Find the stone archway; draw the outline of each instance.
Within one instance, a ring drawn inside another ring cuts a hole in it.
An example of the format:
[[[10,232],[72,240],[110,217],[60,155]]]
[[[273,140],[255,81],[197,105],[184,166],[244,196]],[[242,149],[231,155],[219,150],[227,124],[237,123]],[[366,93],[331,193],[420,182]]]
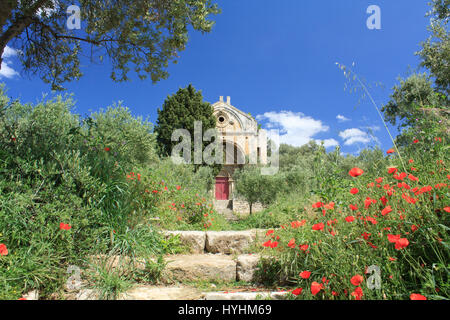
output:
[[[223,140],[223,166],[221,170],[216,177],[216,181],[214,190],[215,200],[231,200],[233,194],[234,186],[233,174],[236,169],[242,167],[245,163],[245,156],[241,148],[237,144],[227,140]]]

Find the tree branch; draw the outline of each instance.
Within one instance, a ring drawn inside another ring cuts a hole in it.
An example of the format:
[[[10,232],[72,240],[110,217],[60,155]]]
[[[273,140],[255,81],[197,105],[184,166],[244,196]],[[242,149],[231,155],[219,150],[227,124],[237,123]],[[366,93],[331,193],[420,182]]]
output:
[[[24,14],[20,16],[14,21],[11,22],[11,24],[7,30],[1,34],[0,39],[0,70],[1,68],[2,56],[5,48],[7,44],[13,39],[22,33],[25,29],[33,20],[33,18],[39,8],[43,7],[48,0],[38,0],[24,12]],[[12,8],[11,6],[8,18],[11,16]],[[12,1],[8,1],[8,3],[12,4]],[[4,22],[6,23],[7,18]]]

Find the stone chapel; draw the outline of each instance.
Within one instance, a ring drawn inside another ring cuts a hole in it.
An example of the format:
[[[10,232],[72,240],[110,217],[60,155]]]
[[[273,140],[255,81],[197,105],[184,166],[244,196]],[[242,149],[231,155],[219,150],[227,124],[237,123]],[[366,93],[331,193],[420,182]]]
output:
[[[231,104],[231,100],[229,96],[225,102],[222,95],[218,101],[212,104],[214,110],[213,113],[217,120],[216,125],[218,133],[218,137],[222,142],[224,150],[224,164],[222,169],[217,176],[215,182],[214,191],[216,202],[216,207],[222,207],[239,211],[237,207],[238,201],[233,198],[234,183],[232,176],[235,170],[249,163],[254,164],[267,164],[267,134],[265,130],[259,129],[256,121],[251,115],[240,110]]]

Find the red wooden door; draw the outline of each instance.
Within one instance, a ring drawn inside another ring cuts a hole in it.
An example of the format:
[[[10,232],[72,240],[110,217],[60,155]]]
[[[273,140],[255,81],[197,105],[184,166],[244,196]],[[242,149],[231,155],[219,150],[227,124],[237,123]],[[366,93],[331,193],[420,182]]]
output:
[[[215,192],[216,201],[217,200],[228,200],[229,196],[229,182],[227,177],[216,177]]]

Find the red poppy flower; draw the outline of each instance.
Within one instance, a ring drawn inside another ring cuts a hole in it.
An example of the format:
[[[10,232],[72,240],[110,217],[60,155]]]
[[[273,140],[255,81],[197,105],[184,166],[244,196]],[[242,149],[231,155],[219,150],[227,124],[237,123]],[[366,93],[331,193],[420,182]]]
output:
[[[305,251],[308,249],[309,245],[305,244],[303,245],[299,245],[300,250]]]
[[[415,144],[419,142],[419,141],[420,140],[416,139],[412,142]]]
[[[293,248],[297,247],[296,246],[295,242],[295,238],[293,238],[289,241],[288,246],[288,247]]]
[[[446,206],[448,207],[444,207],[443,210],[448,213],[450,213],[450,206]]]
[[[364,279],[361,275],[357,274],[358,275],[353,276],[350,281],[354,286],[358,286],[362,283]]]
[[[417,231],[419,227],[415,225],[412,225],[411,228],[412,232],[413,232]]]
[[[330,202],[330,203],[324,205],[324,208],[327,210],[333,210],[334,208],[335,203],[334,202]]]
[[[387,150],[387,152],[385,153],[390,154],[395,153],[395,150],[391,148],[392,149]]]
[[[279,242],[275,241],[270,244],[270,248],[274,248],[278,246],[278,243]]]
[[[376,223],[377,225],[377,220],[374,218],[370,216],[367,216],[366,219],[368,221],[375,225]]]
[[[104,149],[107,153],[108,151],[109,153],[110,149],[109,147],[105,147]]]
[[[372,242],[368,242],[366,243],[374,249],[377,249],[378,247],[371,243]]]
[[[400,238],[395,244],[395,249],[400,250],[408,246],[409,244],[409,243],[408,239],[404,238]]]
[[[362,235],[365,240],[369,240],[367,239],[369,238],[371,234],[369,233],[364,232]]]
[[[415,181],[419,181],[419,179],[411,174],[409,174],[408,177],[410,180]]]
[[[61,221],[60,226],[60,230],[70,230],[71,228],[72,227],[68,224],[62,223]]]
[[[403,180],[406,176],[407,178],[407,173],[403,172],[402,171],[399,175],[395,174],[393,176],[394,179],[399,180]]]
[[[347,216],[345,219],[346,222],[352,222],[356,219],[352,216]]]
[[[5,256],[8,255],[8,250],[5,244],[1,243],[0,244],[0,254],[1,256]]]
[[[176,188],[178,190],[182,189],[181,188],[181,186],[177,185]]]
[[[312,226],[312,230],[314,230],[318,231],[323,230],[324,226],[324,223],[319,223],[317,224],[316,224]]]
[[[368,209],[372,203],[375,203],[372,201],[374,200],[369,197],[367,197],[364,202],[366,210],[367,209]]]
[[[361,300],[361,298],[363,295],[363,291],[361,287],[358,287],[350,294],[355,297],[356,300]]]
[[[351,190],[350,188],[350,193],[354,195],[358,193],[359,191],[359,189],[357,188],[352,188]]]
[[[350,203],[349,208],[354,211],[358,210],[358,207],[352,204],[351,205]]]
[[[427,186],[423,187],[420,189],[419,190],[417,193],[418,194],[420,194],[432,191],[432,187],[430,186]]]
[[[388,234],[387,237],[389,242],[394,243],[395,243],[400,239],[400,235],[396,235]]]
[[[391,212],[392,212],[392,210],[391,206],[388,206],[384,208],[381,212],[381,213],[383,216]]]
[[[412,293],[410,296],[410,300],[426,300],[428,299],[424,296],[420,294],[418,294]]]
[[[323,206],[323,203],[322,202],[318,202],[314,204],[311,206],[314,208],[319,208]]]
[[[357,177],[363,174],[365,172],[361,169],[356,167],[354,168],[353,168],[349,171],[349,175],[353,177]]]
[[[261,245],[265,246],[263,247],[270,247],[271,243],[271,240],[269,240],[267,241]]]
[[[415,204],[418,199],[417,198],[413,198],[408,195],[403,193],[402,196],[402,197],[406,202],[411,204]]]
[[[308,279],[310,277],[311,273],[310,271],[304,271],[299,274],[301,278],[306,279]]]
[[[274,230],[268,230],[266,233],[266,237],[274,233]]]
[[[306,225],[306,220],[301,220],[303,221],[295,221],[291,222],[291,227],[295,229],[296,228],[303,226],[305,223]]]
[[[300,295],[302,291],[302,288],[298,288],[296,289],[291,292],[291,293],[296,296]]]
[[[391,174],[395,173],[399,170],[396,168],[388,168],[388,173]]]
[[[391,261],[395,261],[398,259],[390,257],[389,256],[389,260]]]
[[[315,295],[323,288],[323,285],[316,282],[312,282],[311,287],[310,289],[312,294]]]

